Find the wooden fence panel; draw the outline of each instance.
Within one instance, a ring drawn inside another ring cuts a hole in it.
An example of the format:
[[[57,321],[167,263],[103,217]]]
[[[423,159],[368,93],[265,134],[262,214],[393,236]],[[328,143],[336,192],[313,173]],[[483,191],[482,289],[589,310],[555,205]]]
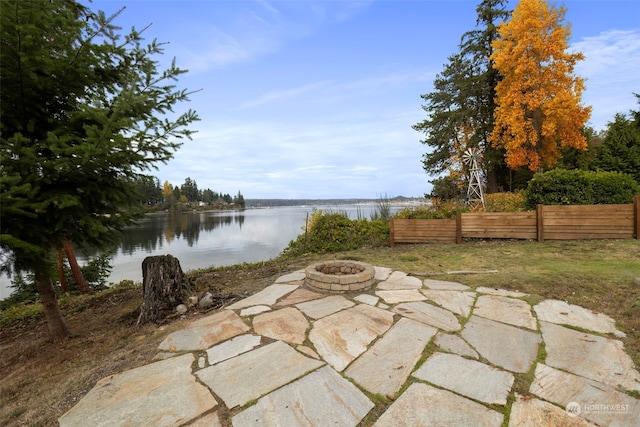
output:
[[[421,220],[399,219],[393,219],[390,224],[391,245],[397,242],[410,243],[430,243],[434,242],[443,243],[456,243],[456,219],[450,220],[445,219],[435,220]]]
[[[542,219],[544,228],[543,239],[548,240],[599,239],[620,239],[633,238],[635,234],[634,225],[634,205],[626,204],[624,205],[590,205],[544,206]]]
[[[398,242],[408,243],[453,242],[461,243],[463,238],[499,238],[552,240],[611,239],[626,239],[633,238],[640,239],[640,196],[635,196],[633,204],[615,205],[539,205],[535,211],[507,213],[460,213],[455,220],[412,220],[392,219],[390,227],[391,246]]]
[[[537,239],[537,221],[535,212],[501,212],[497,213],[462,213],[461,233],[463,238],[490,238],[533,239]]]

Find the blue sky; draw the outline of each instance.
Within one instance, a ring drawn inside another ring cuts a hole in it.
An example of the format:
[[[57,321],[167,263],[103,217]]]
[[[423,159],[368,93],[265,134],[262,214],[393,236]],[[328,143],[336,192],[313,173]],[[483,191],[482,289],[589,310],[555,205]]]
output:
[[[449,56],[459,51],[458,44],[463,33],[474,29],[478,1],[326,1],[207,1],[95,0],[90,7],[110,13],[127,6],[115,22],[125,29],[153,24],[145,33],[147,40],[167,41],[163,62],[176,58],[177,65],[190,71],[179,80],[179,86],[200,91],[191,95],[191,103],[178,106],[179,110],[194,108],[202,119],[192,127],[199,132],[176,152],[173,159],[152,173],[161,180],[179,186],[187,176],[195,180],[199,187],[232,194],[241,191],[246,198],[375,198],[381,195],[419,197],[430,190],[429,177],[422,169],[421,158],[426,149],[420,142],[421,135],[410,127],[425,118],[420,95],[432,91],[433,77],[442,70]],[[602,131],[615,115],[640,108],[631,92],[640,93],[640,0],[621,1],[566,1],[566,20],[572,27],[571,48],[583,52],[587,58],[576,67],[576,73],[588,80],[582,103],[593,107],[590,126]]]

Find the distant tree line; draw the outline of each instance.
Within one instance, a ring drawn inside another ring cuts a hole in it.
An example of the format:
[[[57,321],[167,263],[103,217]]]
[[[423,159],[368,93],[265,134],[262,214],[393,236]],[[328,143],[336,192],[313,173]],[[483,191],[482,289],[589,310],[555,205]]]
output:
[[[245,199],[240,191],[234,196],[214,191],[209,188],[203,190],[199,189],[196,181],[188,176],[183,184],[174,186],[166,180],[162,186],[158,178],[151,176],[137,177],[136,184],[140,198],[140,203],[146,206],[151,207],[164,209],[171,208],[178,209],[180,205],[199,206],[208,206],[218,208],[245,208]]]

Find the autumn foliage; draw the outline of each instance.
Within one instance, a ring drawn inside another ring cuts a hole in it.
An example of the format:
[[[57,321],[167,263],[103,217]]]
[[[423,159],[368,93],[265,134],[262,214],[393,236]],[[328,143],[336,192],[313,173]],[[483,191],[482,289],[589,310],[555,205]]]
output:
[[[567,53],[570,30],[569,25],[562,25],[565,13],[565,8],[553,8],[544,0],[520,0],[509,21],[500,25],[498,31],[500,38],[491,43],[494,51],[491,57],[495,67],[503,77],[496,87],[495,125],[490,140],[495,148],[506,148],[506,164],[513,169],[526,165],[535,172],[554,165],[559,157],[561,148],[571,147],[583,150],[587,148],[586,140],[581,131],[590,116],[590,107],[582,107],[580,102],[585,80],[572,74],[577,61],[584,59],[583,53]]]

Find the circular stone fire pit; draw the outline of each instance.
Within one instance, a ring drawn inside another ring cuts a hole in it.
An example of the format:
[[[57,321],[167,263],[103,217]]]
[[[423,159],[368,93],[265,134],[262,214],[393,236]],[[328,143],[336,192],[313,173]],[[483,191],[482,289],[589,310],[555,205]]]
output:
[[[336,260],[334,261],[328,261],[308,266],[305,270],[305,285],[311,289],[323,292],[340,293],[365,289],[373,285],[375,281],[375,271],[373,266],[362,262],[346,260]]]

